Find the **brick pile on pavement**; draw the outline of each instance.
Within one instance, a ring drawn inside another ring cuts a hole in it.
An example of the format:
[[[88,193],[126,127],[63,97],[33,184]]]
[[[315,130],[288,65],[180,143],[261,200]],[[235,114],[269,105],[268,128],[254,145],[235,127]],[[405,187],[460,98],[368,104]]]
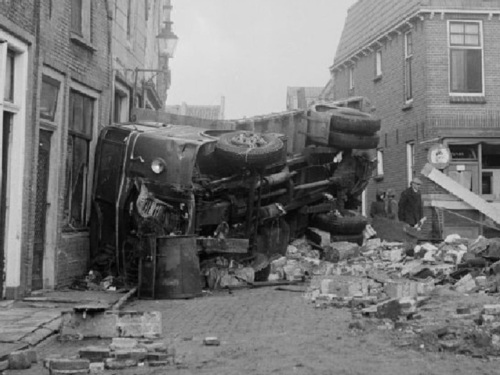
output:
[[[365,239],[362,246],[348,242],[330,242],[331,234],[314,228],[309,228],[307,235],[289,244],[285,255],[272,257],[268,262],[270,271],[267,281],[271,283],[310,281],[305,297],[317,308],[351,308],[353,319],[352,329],[365,329],[367,324],[400,332],[404,344],[421,349],[452,352],[481,356],[500,356],[500,305],[495,299],[500,291],[500,238],[487,239],[481,236],[475,239],[462,238],[458,235],[451,235],[439,243],[410,241],[402,242],[390,242],[376,238]],[[251,265],[244,265],[221,256],[216,262],[218,279],[210,287],[252,286],[254,274]],[[436,319],[441,310],[446,312],[446,316]]]
[[[272,263],[272,272],[288,279],[306,275],[310,277],[310,284],[305,297],[317,308],[350,308],[355,322],[353,328],[366,327],[360,320],[386,328],[398,330],[406,335],[406,339],[421,349],[445,351],[482,356],[500,356],[500,305],[496,301],[500,288],[500,238],[488,239],[481,236],[473,240],[451,235],[439,244],[423,243],[408,247],[407,243],[382,241],[378,238],[366,240],[362,247],[351,243],[329,243],[327,249],[336,253],[336,263],[325,261],[328,256],[325,251],[318,257],[310,258],[312,248],[306,240],[296,241],[289,246],[287,256]],[[455,296],[455,304],[447,304],[448,314],[437,325],[435,315],[449,298],[447,291]],[[470,297],[468,306],[463,303],[464,295]]]
[[[162,341],[149,339],[121,338],[113,338],[111,344],[104,346],[91,346],[80,349],[78,354],[73,357],[50,356],[44,359],[44,366],[49,370],[51,375],[62,374],[87,374],[107,370],[120,370],[128,368],[145,366],[154,367],[177,365],[181,364],[176,358],[176,353],[175,346],[169,345]]]

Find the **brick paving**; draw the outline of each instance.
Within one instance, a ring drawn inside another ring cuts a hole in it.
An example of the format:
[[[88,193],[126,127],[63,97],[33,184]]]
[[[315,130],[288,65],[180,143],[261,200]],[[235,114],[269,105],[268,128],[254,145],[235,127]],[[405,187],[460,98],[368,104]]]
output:
[[[273,287],[217,292],[212,295],[189,300],[131,300],[123,306],[122,310],[141,311],[158,311],[162,312],[163,330],[162,340],[176,347],[176,357],[180,363],[180,368],[172,366],[156,368],[138,367],[124,370],[103,372],[104,374],[137,375],[157,375],[166,373],[179,375],[198,374],[206,375],[263,374],[325,374],[417,375],[448,374],[461,375],[497,373],[499,362],[441,353],[429,353],[396,346],[392,342],[393,332],[378,328],[376,323],[365,331],[356,331],[348,328],[352,319],[349,309],[326,308],[319,309],[305,299],[302,293],[277,290]],[[59,354],[66,356],[75,356],[81,348],[91,345],[109,345],[110,340],[88,340],[69,342],[62,342],[52,339],[37,347],[39,362],[48,355]],[[30,369],[7,374],[40,375],[49,373],[39,363]],[[202,341],[208,336],[216,336],[220,341],[220,346],[205,346]]]

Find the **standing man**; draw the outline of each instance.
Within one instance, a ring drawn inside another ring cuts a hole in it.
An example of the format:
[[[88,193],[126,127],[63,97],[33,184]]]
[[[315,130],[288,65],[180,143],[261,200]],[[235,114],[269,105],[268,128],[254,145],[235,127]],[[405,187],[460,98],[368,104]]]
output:
[[[418,228],[422,225],[425,220],[425,217],[423,217],[423,207],[420,189],[422,182],[419,178],[415,177],[410,183],[410,187],[403,191],[400,198],[398,210],[398,216],[399,220],[408,224],[413,227]]]

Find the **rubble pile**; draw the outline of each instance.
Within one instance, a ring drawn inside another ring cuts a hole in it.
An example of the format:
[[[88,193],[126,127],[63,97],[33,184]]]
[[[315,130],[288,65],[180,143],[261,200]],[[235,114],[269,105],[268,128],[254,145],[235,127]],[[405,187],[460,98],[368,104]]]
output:
[[[397,344],[435,351],[450,351],[478,356],[500,356],[500,306],[497,302],[500,282],[500,239],[487,239],[483,237],[471,240],[453,234],[440,244],[424,243],[409,247],[407,243],[382,241],[378,239],[367,240],[363,246],[345,243],[332,243],[327,250],[336,249],[341,260],[334,263],[323,260],[330,255],[324,252],[317,266],[310,270],[311,280],[306,296],[318,308],[350,308],[356,322],[351,328],[365,328],[364,324],[357,321],[365,319],[380,327],[393,329],[399,333]],[[296,264],[303,265],[305,260],[296,260]]]
[[[107,370],[119,370],[127,368],[148,366],[151,367],[168,366],[173,365],[180,366],[181,362],[176,357],[176,351],[174,345],[168,345],[162,341],[147,339],[119,338],[113,338],[109,346],[93,346],[85,347],[79,350],[79,354],[73,357],[51,356],[44,359],[44,366],[50,370],[51,374],[62,373],[69,373],[69,371],[81,371],[81,373],[96,372]]]

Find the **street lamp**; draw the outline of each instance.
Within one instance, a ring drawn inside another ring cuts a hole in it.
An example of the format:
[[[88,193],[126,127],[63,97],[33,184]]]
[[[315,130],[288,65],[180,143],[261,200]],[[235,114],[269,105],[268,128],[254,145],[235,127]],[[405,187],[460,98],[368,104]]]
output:
[[[173,57],[177,45],[178,39],[176,34],[172,32],[171,27],[173,22],[169,21],[165,21],[165,26],[161,29],[160,33],[156,37],[159,43],[159,51],[161,56],[165,56],[171,58]]]

